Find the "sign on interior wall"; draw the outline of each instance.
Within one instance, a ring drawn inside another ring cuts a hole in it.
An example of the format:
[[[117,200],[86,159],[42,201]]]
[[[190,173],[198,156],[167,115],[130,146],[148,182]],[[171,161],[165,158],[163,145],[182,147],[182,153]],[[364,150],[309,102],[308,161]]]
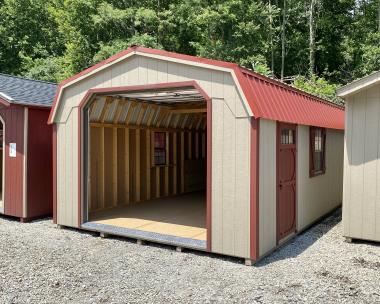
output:
[[[16,143],[10,143],[9,148],[9,156],[12,157],[16,157]]]

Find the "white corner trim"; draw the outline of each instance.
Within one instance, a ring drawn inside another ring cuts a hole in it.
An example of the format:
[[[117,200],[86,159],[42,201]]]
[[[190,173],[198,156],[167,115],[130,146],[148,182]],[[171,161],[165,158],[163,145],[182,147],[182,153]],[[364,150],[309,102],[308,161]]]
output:
[[[28,171],[27,173],[28,156],[27,158],[28,152],[28,107],[25,107],[24,110],[24,147],[23,168],[23,217],[26,218],[28,213],[27,212],[27,184],[27,177]]]

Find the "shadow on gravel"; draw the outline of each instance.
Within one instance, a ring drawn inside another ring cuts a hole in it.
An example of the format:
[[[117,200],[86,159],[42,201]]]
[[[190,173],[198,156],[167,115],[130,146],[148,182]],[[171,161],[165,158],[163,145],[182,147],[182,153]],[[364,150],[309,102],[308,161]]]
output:
[[[270,264],[274,262],[296,257],[302,253],[315,243],[319,239],[340,222],[341,222],[341,213],[342,209],[340,208],[329,215],[324,219],[318,222],[311,227],[294,238],[290,240],[284,244],[274,252],[263,259],[256,264],[257,267],[262,267]]]
[[[11,222],[20,222],[20,218],[16,217],[9,216],[7,215],[1,214],[0,217],[0,219]]]
[[[222,255],[215,253],[206,252],[188,248],[182,248],[182,253],[192,254],[191,255],[213,259],[220,261],[224,261],[240,265],[244,265],[244,259]],[[145,246],[171,251],[176,254],[176,246],[172,245],[153,242],[148,241],[144,241],[144,245],[138,245],[141,246]],[[136,239],[130,238],[124,236],[109,235],[107,238],[118,241],[136,244]],[[93,236],[97,236],[100,234],[95,232]],[[186,258],[185,254],[184,256],[185,260]]]

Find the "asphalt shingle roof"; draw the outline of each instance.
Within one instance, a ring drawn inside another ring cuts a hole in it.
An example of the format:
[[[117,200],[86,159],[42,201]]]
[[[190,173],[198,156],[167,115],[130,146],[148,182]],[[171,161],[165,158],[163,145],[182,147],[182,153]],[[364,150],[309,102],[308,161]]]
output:
[[[49,82],[34,80],[3,74],[0,73],[0,97],[6,100],[11,103],[44,106],[51,106],[53,102],[56,90],[57,90],[57,85],[53,83]]]

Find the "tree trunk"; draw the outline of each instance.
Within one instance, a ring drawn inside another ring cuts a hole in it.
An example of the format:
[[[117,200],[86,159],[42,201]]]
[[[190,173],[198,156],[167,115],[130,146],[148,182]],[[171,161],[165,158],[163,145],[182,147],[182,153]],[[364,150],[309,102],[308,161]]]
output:
[[[284,0],[283,5],[284,3],[283,10],[282,31],[282,39],[281,37],[282,43],[282,47],[281,66],[281,81],[285,80],[284,79],[284,67],[285,63],[286,47],[286,28],[287,10],[287,4],[286,0]]]
[[[315,21],[316,1],[318,0],[311,0],[310,6],[309,19],[309,34],[310,32],[309,41],[309,76],[313,78],[315,71],[315,55],[316,51],[315,36]]]
[[[274,59],[274,52],[273,35],[273,16],[272,5],[271,0],[269,0],[269,13],[270,31],[270,38],[271,56],[271,69],[273,75],[274,73],[275,64]]]

